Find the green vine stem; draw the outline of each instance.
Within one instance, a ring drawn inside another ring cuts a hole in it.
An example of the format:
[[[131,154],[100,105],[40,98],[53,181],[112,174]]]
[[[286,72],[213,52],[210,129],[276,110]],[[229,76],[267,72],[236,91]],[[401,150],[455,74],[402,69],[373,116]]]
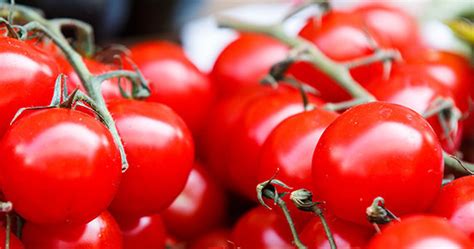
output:
[[[78,43],[76,47],[80,53],[87,57],[92,57],[95,53],[95,47],[93,30],[91,26],[87,23],[75,19],[65,18],[58,18],[49,20],[51,25],[57,25],[56,29],[60,30],[64,27],[69,27],[74,29],[75,33]]]

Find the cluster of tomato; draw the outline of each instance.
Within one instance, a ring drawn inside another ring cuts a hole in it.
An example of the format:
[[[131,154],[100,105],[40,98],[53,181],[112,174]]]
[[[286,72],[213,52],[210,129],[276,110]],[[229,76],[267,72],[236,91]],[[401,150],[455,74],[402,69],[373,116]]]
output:
[[[294,238],[281,211],[256,206],[256,185],[274,177],[296,189],[303,188],[311,190],[322,208],[337,248],[473,248],[474,228],[470,222],[474,215],[474,176],[460,177],[442,187],[443,176],[462,172],[446,172],[444,164],[446,154],[458,151],[462,141],[474,136],[473,121],[468,116],[472,91],[473,72],[467,59],[454,53],[430,49],[421,41],[415,19],[397,9],[379,5],[368,5],[348,11],[331,10],[321,16],[309,20],[298,35],[313,43],[330,60],[346,65],[353,78],[378,100],[338,112],[325,110],[326,104],[351,100],[351,96],[332,78],[306,60],[294,61],[285,74],[318,90],[316,94],[306,93],[307,101],[303,104],[301,91],[283,84],[275,88],[258,84],[275,64],[287,58],[291,48],[277,40],[260,34],[243,33],[223,50],[209,75],[199,71],[187,58],[180,46],[165,42],[145,42],[131,46],[129,56],[149,82],[150,96],[144,100],[134,100],[123,95],[131,88],[128,81],[108,80],[102,83],[101,90],[124,146],[129,168],[122,174],[120,154],[113,137],[100,119],[87,109],[47,108],[26,111],[12,121],[19,108],[47,106],[53,96],[56,79],[60,73],[67,75],[68,89],[84,89],[79,76],[58,49],[37,41],[24,41],[4,36],[0,36],[0,187],[2,200],[12,202],[14,215],[7,214],[4,223],[10,227],[10,248],[163,248],[167,246],[194,248],[294,248]],[[310,248],[329,248],[329,241],[320,219],[313,214],[300,212],[288,202],[295,228],[304,244]],[[378,235],[367,218],[366,210],[378,196],[383,198],[385,211],[389,210],[393,220]],[[403,59],[392,62],[392,67],[387,75],[386,61],[355,62],[385,49],[397,49]],[[82,58],[85,64],[95,76],[118,68],[91,58]],[[4,246],[7,235],[4,225],[0,230],[0,249]]]

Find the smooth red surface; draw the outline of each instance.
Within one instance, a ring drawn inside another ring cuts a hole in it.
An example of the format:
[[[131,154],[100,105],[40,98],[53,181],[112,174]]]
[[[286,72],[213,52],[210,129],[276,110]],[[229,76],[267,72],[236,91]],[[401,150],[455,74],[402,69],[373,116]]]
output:
[[[104,211],[102,214],[88,223],[83,225],[67,226],[43,226],[30,223],[26,223],[23,229],[22,241],[24,242],[26,248],[31,249],[117,249],[122,249],[122,238],[119,227],[114,219],[108,212]]]
[[[169,233],[180,239],[189,240],[198,237],[225,222],[227,206],[226,194],[221,186],[217,185],[216,181],[206,172],[202,166],[196,163],[188,178],[187,182],[184,189],[174,201],[166,210],[162,212],[162,216]]]
[[[123,249],[130,249],[165,248],[166,232],[165,227],[162,220],[160,215],[154,215],[150,216],[146,216],[138,218],[115,217],[122,233],[123,241]]]
[[[131,57],[149,82],[151,94],[147,101],[163,103],[172,108],[176,113],[182,117],[194,135],[198,135],[203,127],[207,118],[208,113],[214,98],[214,89],[208,76],[199,71],[197,67],[186,57],[182,48],[175,44],[162,41],[149,41],[134,45],[130,48],[131,52]]]
[[[222,229],[218,230],[212,231],[202,236],[196,240],[191,243],[189,247],[191,249],[228,249],[232,248],[231,233],[230,231]]]
[[[400,222],[392,222],[389,226],[382,230],[382,233],[375,236],[371,241],[367,249],[425,249],[432,248],[455,249],[472,249],[474,246],[467,236],[452,226],[444,219],[437,217],[419,215],[405,218]]]
[[[286,119],[277,126],[270,134],[263,145],[260,155],[260,164],[259,169],[258,182],[262,182],[270,179],[279,169],[277,178],[295,189],[301,188],[312,189],[311,173],[313,153],[319,139],[325,128],[337,118],[338,114],[317,108],[311,111],[307,111],[297,114]]]
[[[9,248],[12,249],[24,249],[24,246],[22,242],[12,233],[10,233],[10,241]],[[5,249],[6,230],[5,229],[2,225],[0,228],[0,249]]]
[[[2,36],[0,39],[0,94],[0,138],[4,134],[9,127],[10,122],[14,116],[18,109],[25,107],[40,106],[45,106],[49,104],[53,95],[54,86],[56,78],[59,74],[58,66],[55,60],[43,51],[22,41]]]
[[[233,95],[242,89],[251,86],[256,86],[268,72],[272,65],[285,59],[289,50],[287,46],[276,40],[267,36],[259,34],[248,34],[244,33],[238,38],[227,46],[220,54],[215,63],[211,74],[211,78],[218,91],[219,98],[224,98]]]
[[[141,217],[157,213],[168,207],[184,188],[186,181],[191,170],[194,158],[194,147],[192,137],[190,132],[181,118],[167,106],[157,103],[145,102],[130,100],[122,100],[109,103],[109,111],[111,112],[124,145],[130,167],[123,175],[119,190],[110,208],[114,215],[118,215]]]
[[[28,221],[39,223],[84,223],[90,221],[107,208],[117,191],[121,176],[121,162],[118,150],[108,129],[95,119],[81,112],[72,110],[55,108],[39,111],[34,111],[17,120],[1,142],[2,146],[0,150],[0,177],[2,190],[7,200],[11,201],[16,211]]]
[[[366,218],[366,209],[378,195],[384,198],[388,209],[399,216],[407,214],[421,212],[429,208],[439,192],[443,175],[443,163],[442,150],[435,133],[426,121],[417,113],[403,106],[380,102],[367,103],[352,108],[340,115],[326,130],[321,137],[315,150],[313,160],[313,182],[317,200],[326,201],[328,211],[340,218],[362,224],[369,224]]]
[[[434,214],[447,218],[451,224],[468,235],[473,242],[474,240],[474,223],[472,222],[474,219],[474,176],[466,176],[455,180],[444,186],[441,190],[436,200],[432,206],[431,211]]]

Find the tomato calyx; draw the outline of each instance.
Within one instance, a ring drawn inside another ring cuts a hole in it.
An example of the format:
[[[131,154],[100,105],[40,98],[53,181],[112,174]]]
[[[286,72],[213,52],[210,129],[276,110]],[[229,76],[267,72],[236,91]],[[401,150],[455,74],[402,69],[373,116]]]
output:
[[[368,221],[373,225],[377,232],[378,234],[381,231],[378,225],[388,224],[390,222],[394,220],[399,221],[401,220],[387,208],[385,208],[385,202],[384,198],[380,197],[376,197],[373,201],[371,205],[366,209],[366,213]]]

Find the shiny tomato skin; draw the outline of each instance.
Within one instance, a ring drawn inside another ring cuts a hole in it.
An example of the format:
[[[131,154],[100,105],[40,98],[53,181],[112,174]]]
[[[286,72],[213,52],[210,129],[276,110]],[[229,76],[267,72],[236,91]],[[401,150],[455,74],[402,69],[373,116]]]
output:
[[[431,213],[447,218],[452,225],[469,236],[472,241],[474,241],[474,224],[471,222],[474,218],[474,176],[465,176],[449,183],[442,188],[438,196],[431,209]]]
[[[181,116],[195,136],[199,135],[204,125],[210,108],[214,99],[214,89],[208,76],[198,70],[198,69],[186,56],[182,48],[175,44],[169,42],[159,41],[149,41],[136,44],[130,48],[131,52],[131,57],[137,65],[149,83],[151,94],[146,101],[162,103],[172,108],[177,114]]]
[[[22,41],[6,37],[0,37],[0,71],[2,76],[0,78],[0,138],[4,134],[9,127],[10,122],[18,110],[24,107],[41,106],[45,106],[49,104],[53,95],[54,86],[56,78],[59,74],[58,66],[55,60],[39,49]]]
[[[268,74],[270,68],[276,63],[285,59],[289,50],[287,46],[276,40],[265,35],[248,33],[243,33],[234,41],[227,46],[221,53],[217,59],[210,75],[213,82],[217,89],[219,98],[224,98],[235,94],[240,90],[249,86],[253,86],[258,85],[265,75]]]
[[[120,228],[123,239],[123,249],[150,248],[165,248],[165,241],[167,236],[165,227],[162,220],[160,215],[154,215],[137,218],[116,217],[116,220]]]
[[[426,215],[418,215],[409,217],[403,218],[401,222],[393,222],[372,239],[367,248],[368,249],[393,249],[432,248],[455,249],[471,249],[474,245],[467,236],[452,226],[444,219],[437,217]]]
[[[325,217],[334,239],[337,247],[339,249],[364,248],[367,244],[374,233],[373,229],[365,227],[352,223],[344,221],[330,215],[326,215]],[[306,225],[300,234],[300,238],[305,245],[310,249],[330,249],[330,245],[324,230],[324,228],[319,217],[313,217]]]
[[[3,192],[7,200],[12,202],[15,210],[24,218],[29,221],[41,224],[74,223],[86,223],[94,218],[107,208],[117,191],[121,177],[121,162],[118,150],[109,131],[97,120],[81,112],[67,109],[54,108],[38,111],[34,111],[17,120],[12,126],[1,142],[0,160],[0,179]]]
[[[224,223],[226,216],[227,203],[226,202],[225,192],[205,170],[202,166],[196,163],[188,178],[187,182],[183,190],[180,194],[168,208],[161,213],[165,224],[169,233],[182,240],[189,240],[195,238]]]
[[[338,114],[321,109],[317,108],[313,110],[299,113],[286,119],[277,126],[270,134],[263,145],[260,155],[260,164],[259,169],[258,182],[262,182],[269,179],[278,171],[277,178],[295,189],[301,188],[312,189],[311,173],[313,153],[317,143],[325,128],[337,118]]]
[[[25,248],[22,242],[12,233],[10,233],[10,241],[9,248],[12,249],[23,249]],[[5,229],[3,226],[0,226],[0,249],[5,249],[6,230]]]
[[[218,229],[220,230],[215,230],[207,233],[203,235],[199,238],[191,243],[189,247],[191,249],[207,249],[211,248],[218,249],[228,249],[232,248],[231,236],[231,232],[229,230],[223,229]]]
[[[113,217],[107,212],[105,211],[94,219],[86,224],[66,226],[43,226],[27,222],[24,227],[22,239],[26,248],[30,249],[116,249],[122,249],[122,238],[119,227]]]
[[[381,102],[366,103],[352,108],[342,114],[325,130],[318,143],[314,153],[312,170],[314,189],[318,199],[326,202],[328,210],[339,218],[361,224],[369,225],[365,215],[366,209],[378,195],[383,197],[386,203],[386,207],[399,216],[423,211],[430,207],[440,189],[443,175],[443,163],[442,150],[438,140],[432,129],[422,116],[407,108],[399,105]]]
[[[116,216],[139,217],[155,214],[167,208],[184,188],[187,178],[191,170],[194,157],[194,147],[191,134],[184,122],[173,110],[163,104],[131,100],[110,101],[108,107],[116,123],[117,128],[123,142],[129,165],[128,169],[124,174],[116,196],[110,207],[111,212]]]

